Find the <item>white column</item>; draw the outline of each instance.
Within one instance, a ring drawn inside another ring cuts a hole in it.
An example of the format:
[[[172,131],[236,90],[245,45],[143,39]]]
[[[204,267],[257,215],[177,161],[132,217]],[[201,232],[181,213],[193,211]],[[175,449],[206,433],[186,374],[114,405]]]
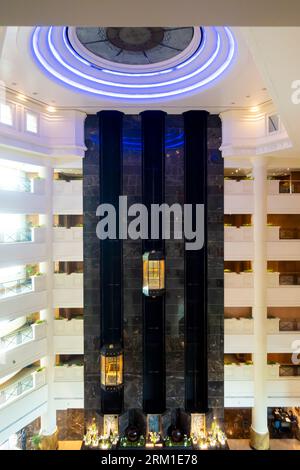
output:
[[[41,224],[46,226],[46,235],[47,260],[40,264],[40,271],[46,274],[47,282],[47,308],[40,312],[41,319],[47,321],[47,327],[48,353],[46,357],[42,358],[41,365],[46,367],[47,374],[48,394],[48,399],[47,412],[41,416],[41,434],[48,436],[53,434],[56,430],[56,410],[54,404],[54,397],[53,392],[55,357],[53,347],[54,325],[53,296],[52,297],[53,287],[53,258],[52,254],[53,240],[53,213],[52,209],[53,201],[53,169],[48,162],[48,166],[42,168],[40,174],[45,180],[46,213],[41,216]]]
[[[269,442],[267,422],[267,313],[267,187],[267,158],[259,156],[253,159],[254,195],[254,211],[253,215],[254,243],[254,258],[253,262],[254,280],[254,302],[253,307],[254,329],[254,351],[253,355],[254,369],[254,405],[252,411],[251,445],[257,449],[262,449],[269,448]]]

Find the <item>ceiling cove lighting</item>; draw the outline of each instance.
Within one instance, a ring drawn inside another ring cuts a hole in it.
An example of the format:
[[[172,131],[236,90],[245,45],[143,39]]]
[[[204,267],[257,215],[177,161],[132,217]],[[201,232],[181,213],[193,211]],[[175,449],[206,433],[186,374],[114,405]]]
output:
[[[174,97],[202,90],[211,85],[215,80],[219,79],[232,63],[236,53],[236,45],[234,37],[229,27],[212,27],[194,28],[194,35],[193,54],[189,50],[184,56],[184,52],[172,59],[172,68],[169,60],[156,64],[153,70],[146,65],[144,73],[141,66],[137,67],[111,62],[111,68],[107,68],[109,61],[97,57],[97,63],[88,60],[81,56],[82,51],[76,51],[68,38],[68,27],[35,27],[31,39],[32,53],[39,66],[53,79],[73,89],[102,97],[130,100],[154,100]],[[120,68],[119,72],[116,67]]]

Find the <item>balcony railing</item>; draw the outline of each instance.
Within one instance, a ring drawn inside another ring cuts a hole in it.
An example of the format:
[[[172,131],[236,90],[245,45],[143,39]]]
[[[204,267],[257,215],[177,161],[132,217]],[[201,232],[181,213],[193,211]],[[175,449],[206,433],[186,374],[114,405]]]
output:
[[[24,377],[18,381],[17,381],[0,392],[0,407],[4,405],[30,390],[33,389],[34,385],[34,381],[32,373],[28,376]]]
[[[288,179],[284,180],[278,179],[271,179],[268,181],[269,185],[268,191],[270,195],[283,194],[300,194],[300,180],[292,180]],[[226,177],[224,183],[225,195],[239,195],[237,194],[249,195],[253,194],[253,179],[244,179],[238,180],[234,178],[230,178]]]
[[[284,273],[280,273],[279,278],[279,285],[283,285],[292,286],[290,285],[299,286],[300,288],[300,272],[288,272]]]
[[[30,278],[23,278],[21,279],[13,280],[8,282],[0,283],[0,299],[25,293],[30,292],[33,290],[32,285],[32,279]]]
[[[33,340],[33,331],[32,326],[28,325],[8,335],[1,338],[0,341],[0,349],[2,350],[6,350],[14,348],[19,345],[24,344],[32,340]]]
[[[299,377],[300,375],[300,366],[294,365],[280,365],[280,377]]]
[[[298,228],[287,228],[281,227],[280,230],[280,239],[287,240],[296,240],[300,239],[300,229]]]
[[[32,241],[32,233],[31,229],[24,229],[13,232],[0,232],[0,243],[11,243],[28,242]]]
[[[279,180],[279,193],[285,194],[289,194],[300,193],[300,180]]]
[[[31,192],[32,188],[31,180],[28,178],[24,177],[22,178],[18,178],[15,185],[10,185],[12,184],[6,185],[4,181],[3,183],[0,187],[0,190],[16,191],[21,192]]]
[[[288,332],[296,331],[300,331],[300,319],[295,318],[291,319],[285,318],[287,319],[281,319],[280,322],[279,327],[281,332],[290,331]]]
[[[0,408],[4,406],[18,398],[27,392],[31,390],[36,389],[46,384],[46,378],[45,369],[40,369],[22,377],[6,387],[0,390]]]

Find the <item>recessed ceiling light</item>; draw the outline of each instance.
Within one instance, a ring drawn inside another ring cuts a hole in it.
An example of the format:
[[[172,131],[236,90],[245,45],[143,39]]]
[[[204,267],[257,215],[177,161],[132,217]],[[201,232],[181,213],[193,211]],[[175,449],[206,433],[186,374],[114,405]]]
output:
[[[56,112],[56,108],[52,106],[47,106],[47,108],[46,108],[48,112],[52,113]]]
[[[246,98],[250,98],[250,95],[246,95]]]
[[[235,105],[236,103],[235,102],[231,102],[231,105]]]
[[[39,93],[36,92],[31,93],[35,96]]]
[[[12,85],[15,86],[18,84],[16,82],[12,82]]]
[[[267,91],[267,89],[268,88],[264,87],[263,86],[262,91]]]

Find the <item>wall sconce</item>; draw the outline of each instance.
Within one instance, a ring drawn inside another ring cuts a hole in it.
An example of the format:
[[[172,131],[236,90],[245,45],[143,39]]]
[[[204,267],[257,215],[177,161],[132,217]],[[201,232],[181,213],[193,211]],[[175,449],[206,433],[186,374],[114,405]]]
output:
[[[143,258],[143,292],[145,296],[155,297],[163,295],[165,290],[165,261],[162,252],[156,251],[153,251],[144,253]]]
[[[123,351],[119,345],[110,344],[108,345],[104,345],[101,351],[101,363],[100,367],[101,371],[101,386],[104,390],[109,391],[113,391],[119,388],[123,385]]]

